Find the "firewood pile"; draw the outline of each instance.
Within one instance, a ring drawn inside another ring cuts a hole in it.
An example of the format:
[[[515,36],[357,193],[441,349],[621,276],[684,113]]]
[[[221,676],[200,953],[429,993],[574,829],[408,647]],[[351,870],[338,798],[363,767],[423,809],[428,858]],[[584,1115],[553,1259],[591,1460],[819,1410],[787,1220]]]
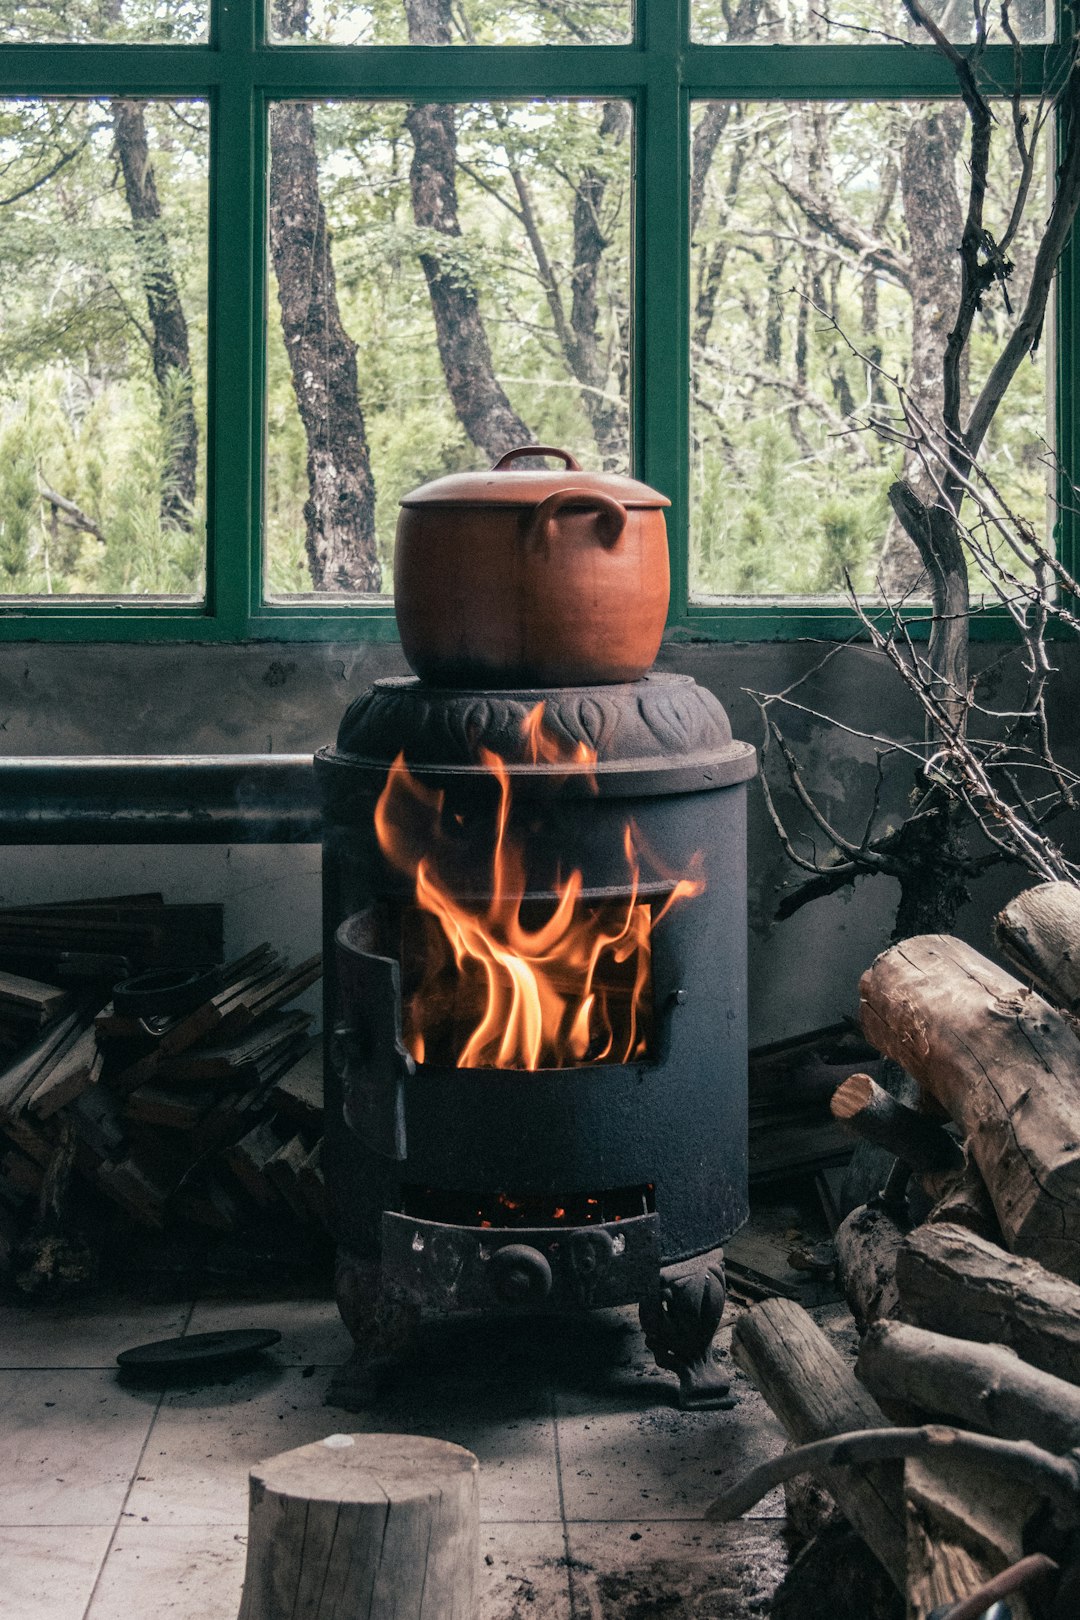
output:
[[[115,1254],[140,1233],[192,1238],[250,1231],[326,1233],[326,1197],[322,1169],[322,1051],[311,1035],[311,1016],[289,1005],[322,975],[318,955],[293,966],[267,943],[225,963],[221,905],[174,905],[154,894],[0,911],[0,1271],[27,1294],[94,1275],[103,1252]]]
[[[857,1579],[863,1616],[974,1620],[1002,1600],[1010,1620],[1074,1620],[1080,1605],[1080,889],[1051,882],[1021,894],[995,920],[996,944],[1023,977],[1017,978],[955,938],[929,935],[906,940],[879,956],[861,981],[861,1024],[866,1037],[913,1081],[918,1092],[905,1102],[864,1073],[849,1076],[832,1096],[832,1112],[856,1137],[889,1148],[895,1163],[879,1196],[849,1213],[836,1234],[842,1282],[861,1337],[856,1368],[797,1302],[775,1298],[754,1307],[735,1325],[733,1357],[761,1390],[796,1447],[728,1491],[711,1512],[714,1518],[734,1517],[781,1481],[800,1503],[794,1480],[810,1468],[829,1492],[809,1540],[778,1597],[775,1616],[847,1613],[837,1593]],[[855,1568],[839,1569],[834,1541],[837,1514],[857,1533]]]

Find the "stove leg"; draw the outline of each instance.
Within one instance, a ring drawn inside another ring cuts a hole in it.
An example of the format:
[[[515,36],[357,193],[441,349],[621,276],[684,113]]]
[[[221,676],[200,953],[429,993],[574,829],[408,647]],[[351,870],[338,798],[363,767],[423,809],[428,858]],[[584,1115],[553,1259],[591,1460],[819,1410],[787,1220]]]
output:
[[[712,1357],[711,1345],[725,1308],[726,1288],[721,1250],[696,1259],[661,1269],[655,1291],[640,1301],[639,1314],[647,1345],[660,1368],[677,1372],[680,1384],[679,1403],[682,1410],[726,1409],[736,1405],[729,1393],[729,1383]]]
[[[356,1345],[351,1358],[336,1372],[327,1395],[327,1404],[355,1412],[369,1407],[377,1397],[383,1376],[396,1364],[406,1359],[412,1350],[421,1315],[418,1305],[386,1287],[378,1261],[363,1260],[339,1249],[335,1268],[335,1291],[340,1314]]]

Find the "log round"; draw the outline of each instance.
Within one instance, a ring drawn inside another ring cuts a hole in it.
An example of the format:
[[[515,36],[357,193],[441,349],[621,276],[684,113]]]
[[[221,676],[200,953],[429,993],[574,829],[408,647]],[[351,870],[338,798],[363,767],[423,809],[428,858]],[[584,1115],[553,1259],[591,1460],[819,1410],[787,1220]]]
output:
[[[258,1463],[250,1472],[249,1533],[244,1589],[238,1620],[392,1620],[474,1620],[476,1567],[479,1559],[478,1462],[471,1452],[446,1442],[412,1435],[338,1434]]]

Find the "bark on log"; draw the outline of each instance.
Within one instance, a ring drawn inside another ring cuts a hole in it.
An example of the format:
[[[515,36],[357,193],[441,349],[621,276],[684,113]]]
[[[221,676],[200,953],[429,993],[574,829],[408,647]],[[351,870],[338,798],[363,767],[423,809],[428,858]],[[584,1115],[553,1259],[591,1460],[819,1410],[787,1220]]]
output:
[[[734,1329],[732,1353],[737,1364],[757,1386],[791,1438],[801,1443],[857,1429],[884,1426],[888,1423],[877,1404],[856,1381],[849,1366],[803,1308],[788,1300],[776,1299],[763,1302],[739,1319]],[[886,1462],[858,1470],[847,1468],[830,1469],[821,1476],[837,1503],[882,1564],[899,1590],[905,1589],[905,1538],[900,1469]]]
[[[840,1273],[846,1299],[860,1331],[877,1320],[895,1316],[900,1306],[895,1277],[897,1257],[908,1231],[896,1221],[884,1206],[871,1204],[861,1206],[846,1217],[838,1229],[835,1237]]]
[[[995,941],[1006,956],[1057,1005],[1073,1013],[1080,1011],[1080,888],[1063,881],[1042,884],[1019,895],[997,915],[994,926]]]
[[[1008,1248],[1033,1257],[1074,1280],[1080,1280],[1080,1042],[1067,1020],[1040,997],[960,941],[946,935],[925,935],[906,940],[881,955],[863,977],[860,986],[863,1030],[875,1045],[902,1064],[963,1129],[992,1199]]]
[[[887,1150],[901,1159],[915,1171],[939,1172],[962,1169],[964,1161],[962,1149],[952,1136],[938,1123],[893,1097],[868,1074],[857,1073],[850,1076],[837,1088],[830,1102],[831,1114],[855,1135]]]
[[[937,1417],[947,1417],[1002,1438],[1027,1440],[1056,1455],[1080,1444],[1080,1389],[1032,1366],[1004,1346],[976,1344],[897,1322],[879,1322],[869,1329],[862,1342],[856,1370],[859,1379],[874,1396]]]
[[[919,1227],[900,1245],[896,1265],[896,1281],[903,1318],[915,1326],[968,1340],[1009,1346],[1030,1364],[1074,1384],[1080,1384],[1080,1288],[1032,1261],[1013,1256],[959,1226],[936,1225]]]
[[[247,1564],[239,1620],[290,1620],[301,1614],[308,1620],[474,1620],[474,1594],[478,1549],[478,1464],[471,1452],[442,1441],[410,1435],[334,1435],[262,1462],[251,1470]]]

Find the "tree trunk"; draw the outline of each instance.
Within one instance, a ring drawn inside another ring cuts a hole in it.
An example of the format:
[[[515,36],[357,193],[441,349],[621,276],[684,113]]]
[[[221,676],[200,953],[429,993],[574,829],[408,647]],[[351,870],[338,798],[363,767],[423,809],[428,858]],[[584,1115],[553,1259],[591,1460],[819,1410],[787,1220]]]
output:
[[[607,186],[607,176],[587,164],[582,171],[576,188],[573,215],[573,262],[570,324],[574,340],[571,367],[582,388],[582,399],[606,470],[625,468],[629,452],[628,414],[623,400],[611,397],[608,365],[599,343],[597,293],[602,256],[608,244],[601,228],[601,211]],[[600,128],[602,138],[623,144],[630,129],[630,110],[624,101],[604,102]]]
[[[277,283],[283,335],[296,399],[306,437],[308,497],[304,507],[307,558],[315,591],[378,592],[382,580],[375,535],[375,491],[357,377],[356,346],[342,325],[325,211],[319,195],[313,104],[305,101],[280,101],[270,107],[269,239]],[[274,0],[274,28],[282,39],[302,34],[306,18],[306,0]]]
[[[900,179],[910,250],[910,291],[912,302],[912,345],[907,390],[914,404],[932,421],[940,422],[944,390],[942,364],[946,338],[955,318],[961,291],[961,264],[958,250],[963,230],[963,217],[956,185],[956,163],[963,139],[965,121],[962,109],[952,107],[917,113],[909,128],[901,155]],[[883,588],[890,600],[914,588],[925,567],[913,542],[897,517],[889,525],[879,564]],[[916,464],[909,458],[904,469],[904,477],[914,472]]]
[[[188,327],[170,257],[149,149],[143,101],[117,98],[110,103],[114,140],[134,229],[150,324],[152,364],[167,432],[167,457],[162,479],[161,514],[163,526],[188,528],[195,502],[198,458],[198,429],[195,416]]]
[[[475,286],[453,252],[445,259],[437,249],[420,252],[420,260],[428,286],[440,356],[449,394],[460,422],[472,441],[494,459],[515,446],[534,442],[535,435],[511,405],[497,377]],[[456,181],[456,135],[454,107],[448,105],[417,104],[410,107],[405,120],[415,150],[409,177],[415,225],[455,243],[461,240]],[[445,47],[451,44],[451,0],[405,0],[411,43]]]

